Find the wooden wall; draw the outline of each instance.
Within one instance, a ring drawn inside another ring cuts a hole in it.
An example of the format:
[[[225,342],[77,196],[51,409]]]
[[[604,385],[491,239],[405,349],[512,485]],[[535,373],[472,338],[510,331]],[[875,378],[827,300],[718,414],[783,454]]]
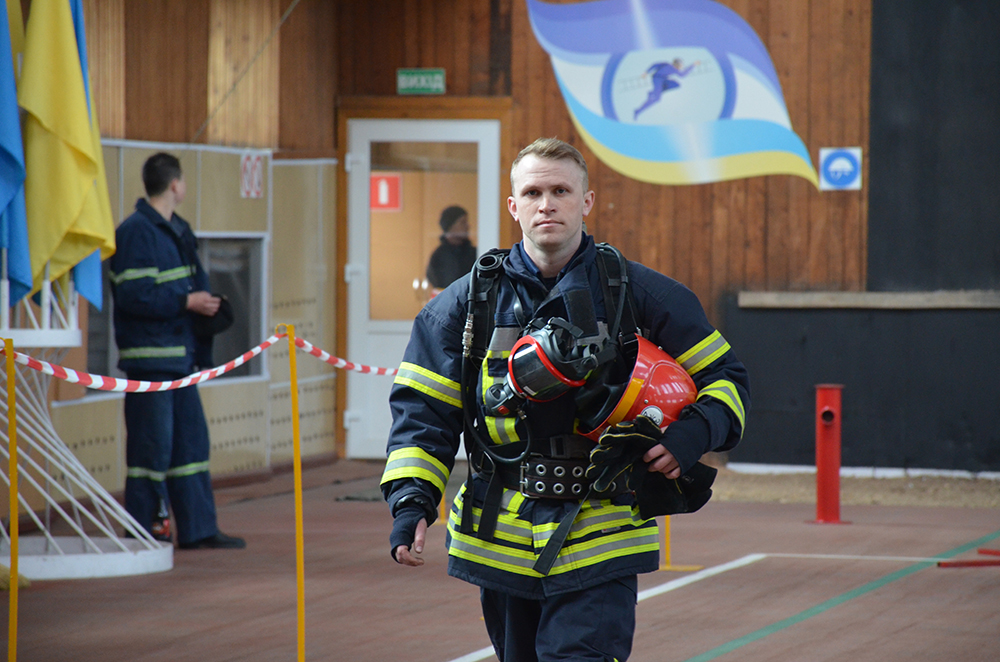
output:
[[[132,139],[225,144],[277,148],[284,155],[335,154],[338,97],[395,97],[395,70],[400,67],[441,67],[447,71],[447,96],[509,97],[513,109],[510,152],[543,135],[556,135],[580,147],[590,163],[597,204],[587,226],[597,238],[617,244],[628,254],[692,286],[715,319],[721,295],[740,290],[864,290],[866,278],[867,205],[865,192],[820,192],[799,177],[771,176],[697,186],[658,186],[629,180],[598,162],[574,131],[547,58],[531,31],[523,0],[299,0],[271,0],[249,3],[232,0],[194,0],[183,3],[162,3],[151,0],[87,0],[91,61],[105,135]],[[816,162],[820,147],[861,146],[867,155],[871,0],[722,0],[751,24],[769,50],[780,78],[792,123]],[[274,28],[290,7],[287,20],[262,51]],[[245,71],[232,93],[232,83]]]

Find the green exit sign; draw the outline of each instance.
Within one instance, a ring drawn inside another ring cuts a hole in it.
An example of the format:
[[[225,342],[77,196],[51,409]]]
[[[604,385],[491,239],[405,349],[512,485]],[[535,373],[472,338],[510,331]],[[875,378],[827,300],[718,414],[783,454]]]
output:
[[[445,69],[421,69],[397,69],[397,94],[403,95],[440,94],[445,94]]]

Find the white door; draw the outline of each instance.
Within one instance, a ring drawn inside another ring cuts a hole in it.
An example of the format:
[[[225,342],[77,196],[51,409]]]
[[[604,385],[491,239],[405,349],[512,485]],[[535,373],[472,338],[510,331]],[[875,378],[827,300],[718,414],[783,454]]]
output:
[[[397,368],[402,358],[414,317],[434,291],[426,277],[427,262],[434,249],[448,240],[444,235],[442,221],[456,217],[455,206],[467,211],[469,238],[480,254],[499,244],[500,121],[493,120],[381,120],[349,119],[346,165],[348,173],[348,252],[345,276],[348,285],[347,360],[374,367]],[[384,458],[391,419],[388,400],[392,377],[347,372],[346,451],[349,458]]]

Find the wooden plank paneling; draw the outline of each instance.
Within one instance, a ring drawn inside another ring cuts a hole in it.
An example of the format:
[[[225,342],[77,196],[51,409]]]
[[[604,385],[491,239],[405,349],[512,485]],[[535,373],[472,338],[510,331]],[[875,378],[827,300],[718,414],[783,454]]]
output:
[[[125,46],[124,23],[124,0],[83,0],[91,93],[102,137],[108,138],[123,138],[125,134]]]
[[[272,35],[281,17],[281,0],[246,3],[241,0],[212,0],[210,7],[208,105],[211,118],[205,130],[210,143],[243,146],[278,147],[278,84],[280,33]]]
[[[335,132],[334,111],[336,91],[336,58],[337,32],[333,29],[335,18],[335,6],[324,0],[300,0],[281,29],[281,42],[279,72],[279,128],[278,141],[283,150],[332,153],[335,148]],[[293,0],[283,0],[282,9],[286,10]]]
[[[125,136],[131,139],[189,143],[208,115],[208,44],[209,0],[192,0],[182,3],[164,3],[157,0],[129,0],[124,7],[125,60]]]
[[[541,135],[557,135],[579,147],[590,162],[598,203],[587,225],[600,238],[613,238],[649,265],[688,283],[711,309],[726,292],[748,289],[802,290],[831,289],[860,290],[865,284],[867,215],[867,192],[822,192],[799,178],[776,175],[695,187],[667,187],[633,182],[595,160],[572,126],[547,56],[533,36],[524,0],[387,0],[378,4],[359,0],[303,0],[283,30],[277,88],[268,76],[243,83],[240,94],[254,94],[258,125],[247,124],[237,116],[221,118],[210,139],[227,144],[272,144],[295,151],[337,148],[331,97],[395,97],[395,69],[402,67],[444,67],[447,73],[447,96],[511,96],[510,154]],[[205,0],[164,4],[140,1],[125,3],[125,135],[133,138],[187,141],[207,115],[207,77],[220,82],[253,47],[291,0],[269,0],[249,5],[231,0]],[[871,0],[812,0],[793,4],[784,0],[722,0],[755,29],[772,56],[794,130],[802,137],[813,160],[822,146],[867,146]],[[230,21],[214,36],[211,62],[208,55],[208,7]],[[111,25],[93,40],[114,39]],[[218,46],[221,34],[241,43]],[[189,29],[169,33],[161,27],[181,25]],[[185,67],[163,67],[162,62],[181,62]],[[281,97],[276,112],[268,95]],[[170,112],[148,112],[166,105]],[[221,85],[211,91],[217,100]]]

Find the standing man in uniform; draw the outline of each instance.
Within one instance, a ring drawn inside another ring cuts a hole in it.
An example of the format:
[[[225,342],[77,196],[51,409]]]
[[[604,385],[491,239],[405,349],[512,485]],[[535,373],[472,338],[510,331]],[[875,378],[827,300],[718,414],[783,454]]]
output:
[[[148,199],[139,198],[135,211],[116,230],[117,253],[110,259],[116,343],[119,349],[119,367],[130,380],[172,381],[212,366],[211,337],[195,336],[195,315],[211,317],[219,311],[220,299],[208,292],[208,278],[197,255],[197,241],[188,223],[174,212],[185,198],[186,186],[178,158],[159,152],[146,161],[141,172]],[[219,532],[209,470],[210,436],[196,385],[161,392],[125,393],[127,475],[125,489],[125,508],[135,520],[160,540],[171,541],[168,510],[172,510],[177,527],[177,542],[181,549],[245,547],[245,540]]]
[[[676,500],[667,512],[693,512],[709,498],[711,480],[696,478],[711,470],[697,462],[705,452],[732,449],[741,438],[749,403],[748,373],[719,332],[710,325],[696,296],[682,284],[634,262],[627,262],[630,304],[636,328],[673,358],[691,377],[698,392],[665,431],[642,416],[607,429],[598,444],[577,434],[581,420],[593,416],[594,399],[580,398],[589,385],[570,389],[555,398],[497,407],[490,397],[507,376],[508,358],[516,341],[556,319],[558,328],[586,327],[614,345],[618,305],[607,287],[605,253],[584,230],[584,219],[594,207],[595,193],[588,189],[587,165],[577,149],[557,139],[539,139],[521,151],[512,166],[508,209],[523,235],[503,262],[494,296],[495,308],[483,361],[462,361],[471,275],[457,281],[420,311],[389,399],[393,417],[382,489],[395,520],[389,547],[400,565],[421,566],[427,526],[435,520],[464,428],[466,445],[487,447],[471,454],[473,474],[453,504],[448,526],[449,574],[480,586],[485,625],[501,662],[544,660],[626,660],[632,650],[638,573],[658,570],[659,544],[657,524],[643,504],[643,483],[655,475],[673,491],[659,494]],[[560,470],[582,476],[586,468],[586,489],[574,495],[547,481]],[[550,472],[543,478],[521,481],[519,476],[540,466]]]

